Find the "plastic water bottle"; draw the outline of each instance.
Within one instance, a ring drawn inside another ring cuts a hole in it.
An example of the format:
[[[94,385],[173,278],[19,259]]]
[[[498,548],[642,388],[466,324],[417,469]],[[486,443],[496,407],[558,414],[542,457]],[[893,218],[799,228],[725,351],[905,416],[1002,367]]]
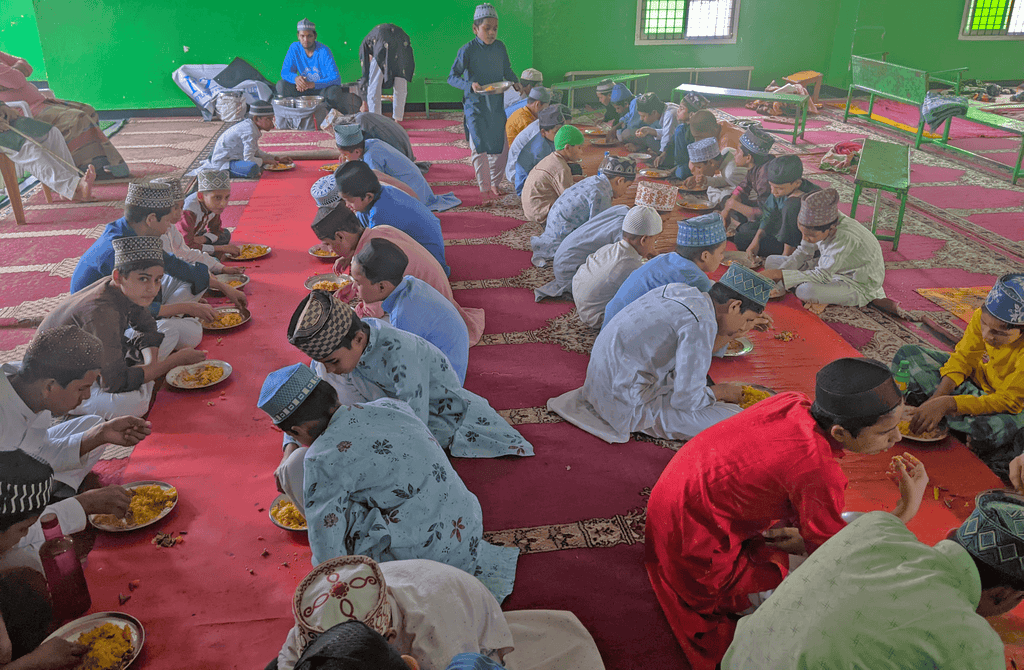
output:
[[[900,362],[897,372],[894,375],[894,380],[897,386],[900,390],[902,394],[906,395],[911,378],[909,369],[910,367],[909,361],[904,360]]]
[[[53,619],[58,622],[76,618],[86,612],[91,607],[91,599],[81,563],[76,555],[73,540],[64,534],[55,515],[51,513],[43,516],[41,522],[45,540],[39,551],[41,561],[52,601]]]

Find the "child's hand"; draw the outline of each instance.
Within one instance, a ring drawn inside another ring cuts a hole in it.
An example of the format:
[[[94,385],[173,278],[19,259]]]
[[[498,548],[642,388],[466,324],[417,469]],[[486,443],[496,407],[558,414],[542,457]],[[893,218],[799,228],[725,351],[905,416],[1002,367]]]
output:
[[[56,670],[75,667],[81,662],[81,658],[89,651],[89,647],[68,641],[58,637],[43,643],[31,653],[22,658],[33,663],[31,667],[43,670]]]
[[[133,494],[123,487],[114,485],[90,490],[74,497],[81,505],[86,514],[110,514],[123,519],[128,511]]]
[[[1020,493],[1024,493],[1024,476],[1024,454],[1013,459],[1009,465],[1009,477],[1014,489]]]
[[[910,430],[916,434],[925,433],[936,429],[941,421],[947,414],[955,412],[956,406],[955,401],[952,396],[939,396],[929,399],[918,408],[911,408],[912,416],[910,423]]]
[[[807,554],[804,541],[797,528],[790,527],[786,528],[770,529],[762,533],[766,543],[771,546],[792,555],[802,556]]]
[[[357,297],[358,291],[355,282],[349,282],[338,290],[335,295],[342,303],[347,303]]]
[[[197,350],[193,348],[185,348],[171,354],[168,359],[173,359],[174,366],[195,364],[206,360],[207,356],[207,352],[201,350]]]
[[[898,480],[897,484],[901,498],[905,506],[914,506],[919,505],[927,488],[929,479],[923,463],[905,451],[901,459],[895,461]]]
[[[724,383],[715,385],[710,387],[717,400],[721,402],[737,404],[742,401],[742,385],[734,383]]]
[[[243,309],[247,308],[247,299],[244,293],[236,288],[224,285],[224,295],[238,307]]]
[[[483,91],[483,87],[474,81],[471,85],[471,87],[473,92],[479,93]]]
[[[227,255],[232,257],[236,257],[241,254],[241,248],[237,245],[229,244],[227,245],[220,245],[216,247],[216,251],[221,252]]]
[[[212,322],[216,320],[218,315],[217,311],[207,303],[186,303],[181,305],[185,315],[194,317],[206,322]]]
[[[224,266],[221,271],[222,274],[237,275],[245,274],[244,273],[245,268],[238,266]]]

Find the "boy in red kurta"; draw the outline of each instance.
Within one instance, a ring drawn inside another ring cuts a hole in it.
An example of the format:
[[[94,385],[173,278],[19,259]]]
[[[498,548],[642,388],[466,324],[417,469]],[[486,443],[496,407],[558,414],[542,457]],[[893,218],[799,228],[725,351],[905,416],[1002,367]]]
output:
[[[781,393],[701,432],[678,452],[661,475],[648,504],[645,563],[654,591],[693,669],[713,670],[730,644],[739,614],[752,606],[749,595],[776,588],[788,570],[788,555],[810,553],[845,525],[841,518],[847,480],[836,460],[846,451],[869,454],[887,450],[902,438],[897,427],[903,412],[902,397],[887,367],[873,360],[846,358],[827,365],[817,375],[815,405],[799,393]],[[901,499],[893,513],[907,522],[916,513],[928,481],[922,465],[899,465]]]

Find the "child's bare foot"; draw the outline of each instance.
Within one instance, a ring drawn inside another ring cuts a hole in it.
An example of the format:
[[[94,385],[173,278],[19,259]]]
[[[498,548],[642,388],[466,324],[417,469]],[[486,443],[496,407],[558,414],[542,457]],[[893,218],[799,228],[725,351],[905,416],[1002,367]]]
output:
[[[490,193],[493,197],[497,198],[502,196],[502,194],[499,189],[497,185],[492,185],[490,189]]]
[[[96,200],[91,193],[91,188],[96,176],[95,166],[90,164],[80,181],[72,201],[75,202],[87,202]]]

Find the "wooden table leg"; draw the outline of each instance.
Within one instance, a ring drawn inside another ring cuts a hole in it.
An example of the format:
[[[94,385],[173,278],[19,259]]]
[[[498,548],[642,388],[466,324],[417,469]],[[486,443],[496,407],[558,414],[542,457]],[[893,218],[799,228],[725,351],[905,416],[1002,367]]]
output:
[[[20,185],[18,181],[15,165],[6,155],[0,155],[0,172],[13,210],[16,223],[23,226],[26,223],[20,189]]]

